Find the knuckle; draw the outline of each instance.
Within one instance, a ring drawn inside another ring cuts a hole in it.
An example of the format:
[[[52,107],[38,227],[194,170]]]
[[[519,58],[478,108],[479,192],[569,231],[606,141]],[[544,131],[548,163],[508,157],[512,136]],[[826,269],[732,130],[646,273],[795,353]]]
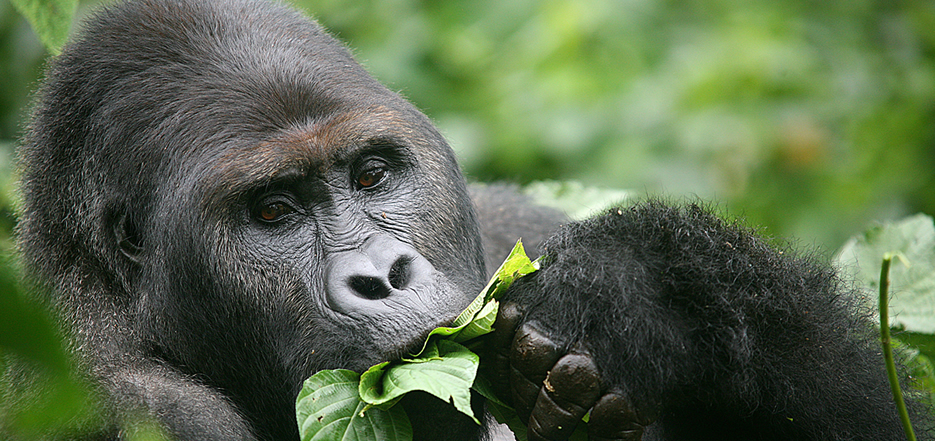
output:
[[[539,384],[531,381],[516,369],[511,367],[510,370],[510,384],[513,406],[520,418],[524,421],[528,420],[534,407],[540,388]]]
[[[538,330],[534,324],[527,322],[520,327],[513,341],[511,349],[511,365],[535,383],[541,383],[545,378],[546,373],[554,366],[560,355],[560,349],[557,343]]]
[[[548,386],[559,400],[587,409],[591,407],[598,398],[600,393],[600,376],[596,366],[590,356],[585,354],[568,354],[561,358],[552,369],[547,378]]]
[[[652,419],[639,414],[622,394],[616,393],[607,393],[600,398],[593,407],[588,425],[589,439],[595,440],[600,439],[610,439],[639,441],[642,437],[644,426],[652,424]]]

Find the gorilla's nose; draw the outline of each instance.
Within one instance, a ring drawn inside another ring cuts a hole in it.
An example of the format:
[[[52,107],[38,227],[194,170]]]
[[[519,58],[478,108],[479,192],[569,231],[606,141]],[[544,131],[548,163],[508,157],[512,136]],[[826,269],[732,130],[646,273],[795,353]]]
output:
[[[412,247],[390,236],[379,235],[368,238],[359,249],[338,252],[330,257],[326,276],[329,302],[334,309],[346,313],[353,312],[362,313],[373,312],[380,307],[373,302],[396,296],[406,296],[416,300],[410,292],[420,286],[428,286],[432,279],[433,269],[432,265]],[[404,297],[396,300],[408,303]]]

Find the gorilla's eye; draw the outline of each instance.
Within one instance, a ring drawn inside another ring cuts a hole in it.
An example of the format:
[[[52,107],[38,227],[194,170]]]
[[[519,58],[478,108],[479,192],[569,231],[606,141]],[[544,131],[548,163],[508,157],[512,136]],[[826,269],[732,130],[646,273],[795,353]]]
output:
[[[257,214],[261,220],[268,222],[274,222],[289,214],[293,213],[295,210],[289,205],[283,202],[277,201],[269,203],[263,205],[258,209]]]
[[[386,171],[382,168],[375,168],[364,171],[357,178],[357,184],[362,188],[367,188],[372,187],[379,183],[384,179],[386,175]]]

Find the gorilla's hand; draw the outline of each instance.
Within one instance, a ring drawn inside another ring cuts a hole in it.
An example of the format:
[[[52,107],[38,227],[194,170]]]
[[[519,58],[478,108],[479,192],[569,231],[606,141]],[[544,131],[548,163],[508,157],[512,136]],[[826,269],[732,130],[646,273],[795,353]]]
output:
[[[871,328],[854,317],[850,294],[842,291],[832,271],[805,258],[776,249],[741,226],[723,221],[699,206],[672,207],[655,200],[611,210],[592,219],[563,226],[541,247],[545,257],[539,270],[515,281],[501,299],[501,309],[490,344],[494,354],[487,354],[488,374],[528,424],[531,439],[567,439],[583,414],[590,410],[588,433],[592,439],[639,439],[645,426],[664,414],[659,430],[671,438],[726,439],[897,439],[898,433],[889,405],[872,335],[858,330]]]
[[[538,271],[515,281],[502,298],[498,318],[489,343],[490,353],[482,357],[485,371],[529,428],[530,439],[562,440],[569,437],[582,417],[590,411],[588,430],[590,439],[638,440],[665,403],[670,404],[698,374],[697,357],[681,311],[673,309],[661,276],[667,273],[669,246],[653,244],[667,231],[657,225],[658,214],[645,222],[647,208],[617,209],[583,222],[569,224],[559,229],[542,247],[545,256]]]
[[[522,421],[528,422],[528,440],[565,440],[572,434],[584,415],[589,411],[588,435],[590,440],[616,440],[637,441],[641,439],[644,427],[653,421],[636,412],[621,392],[605,388],[599,372],[589,352],[579,343],[565,350],[562,339],[553,340],[553,335],[535,320],[519,324],[524,313],[515,302],[501,304],[494,331],[490,337],[490,364],[487,371],[498,390],[504,391],[504,399],[512,403]]]

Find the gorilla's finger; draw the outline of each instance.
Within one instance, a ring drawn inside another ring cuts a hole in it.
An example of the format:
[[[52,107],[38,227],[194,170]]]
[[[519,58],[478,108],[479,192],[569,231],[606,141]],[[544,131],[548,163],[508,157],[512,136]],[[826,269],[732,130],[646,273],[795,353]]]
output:
[[[501,302],[499,306],[497,317],[493,326],[493,330],[488,338],[489,344],[496,348],[509,348],[513,341],[516,329],[523,315],[524,311],[516,302]]]
[[[487,352],[486,357],[481,357],[482,363],[481,367],[487,377],[493,384],[496,391],[510,391],[510,352],[517,326],[523,315],[523,309],[517,304],[513,302],[505,302],[500,304],[496,320],[493,327],[493,331],[488,335],[485,347]],[[509,393],[499,398],[509,404],[513,403]]]
[[[527,322],[520,327],[513,340],[510,355],[510,382],[513,398],[513,405],[522,420],[527,421],[535,404],[540,389],[549,371],[555,364],[561,355],[560,348],[558,344],[538,330],[534,324]]]
[[[528,423],[530,416],[535,405],[542,383],[538,383],[534,382],[523,375],[513,367],[511,365],[510,372],[510,388],[513,408],[517,413],[521,421]]]
[[[563,440],[569,437],[586,412],[591,408],[600,396],[600,376],[591,356],[583,353],[572,353],[564,356],[554,365],[544,382],[529,420],[529,439]]]
[[[590,441],[618,440],[623,441],[640,441],[643,433],[644,426],[651,424],[653,419],[641,415],[632,407],[629,401],[620,393],[609,393],[602,396],[592,408],[588,425],[588,436]]]

